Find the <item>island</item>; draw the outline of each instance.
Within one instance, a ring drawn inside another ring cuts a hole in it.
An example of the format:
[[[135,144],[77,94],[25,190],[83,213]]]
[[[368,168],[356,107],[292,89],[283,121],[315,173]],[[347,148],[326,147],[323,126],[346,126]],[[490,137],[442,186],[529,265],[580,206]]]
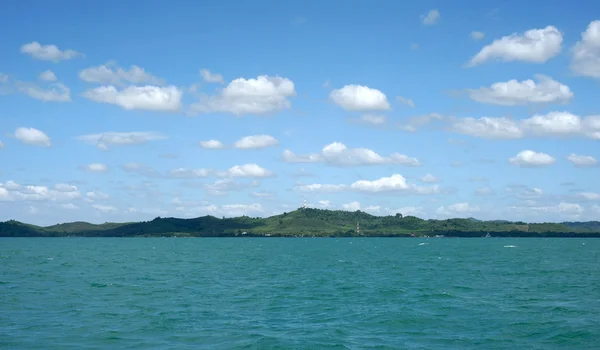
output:
[[[0,237],[408,237],[591,237],[600,237],[600,221],[549,223],[530,223],[499,220],[483,221],[472,218],[458,218],[442,220],[427,220],[412,216],[404,216],[400,213],[387,216],[372,215],[363,211],[328,210],[311,208],[301,208],[296,210],[265,218],[244,216],[229,218],[219,218],[212,216],[205,216],[186,219],[157,217],[151,221],[118,223],[93,224],[85,222],[72,222],[43,227],[12,220],[0,222]]]

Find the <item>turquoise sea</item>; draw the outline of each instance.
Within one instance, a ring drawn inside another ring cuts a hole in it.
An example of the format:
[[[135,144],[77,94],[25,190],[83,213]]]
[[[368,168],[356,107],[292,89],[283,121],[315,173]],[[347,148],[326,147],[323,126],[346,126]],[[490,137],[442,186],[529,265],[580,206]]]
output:
[[[174,238],[0,238],[0,347],[10,349],[598,349],[600,345],[600,239],[541,239],[513,238],[469,239],[319,238],[315,239],[243,238],[192,239]]]

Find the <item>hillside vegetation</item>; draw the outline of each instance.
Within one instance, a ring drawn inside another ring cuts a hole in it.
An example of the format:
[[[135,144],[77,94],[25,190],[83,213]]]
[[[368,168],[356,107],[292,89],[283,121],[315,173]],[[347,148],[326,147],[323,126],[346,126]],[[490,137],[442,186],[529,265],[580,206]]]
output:
[[[12,220],[0,223],[0,237],[55,237],[74,236],[97,237],[153,237],[168,236],[191,237],[236,237],[241,236],[304,237],[379,236],[402,237],[443,235],[447,237],[482,237],[488,233],[495,237],[600,237],[600,222],[537,223],[533,224],[500,220],[484,221],[472,219],[425,220],[417,217],[398,214],[390,216],[376,216],[360,211],[353,212],[334,210],[324,210],[309,208],[302,208],[294,211],[266,218],[254,218],[246,216],[222,219],[211,216],[205,216],[191,219],[165,218],[158,217],[150,221],[126,223],[108,223],[97,225],[84,222],[73,222],[44,227],[30,225]],[[357,222],[361,226],[357,232]]]

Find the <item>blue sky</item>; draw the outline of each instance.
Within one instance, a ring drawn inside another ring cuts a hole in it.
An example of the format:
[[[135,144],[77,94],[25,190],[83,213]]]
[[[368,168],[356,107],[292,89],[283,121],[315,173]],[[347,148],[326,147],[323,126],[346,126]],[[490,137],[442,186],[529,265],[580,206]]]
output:
[[[600,220],[599,143],[600,137],[600,31],[599,4],[585,0],[572,7],[563,2],[477,2],[465,7],[464,2],[264,1],[144,2],[71,2],[68,7],[40,1],[21,1],[3,5],[0,46],[0,220],[14,219],[42,225],[79,220],[95,222],[145,220],[158,216],[193,217],[208,214],[218,216],[266,216],[299,208],[305,199],[310,206],[333,209],[362,210],[381,216],[398,212],[428,218],[469,217],[534,221]]]

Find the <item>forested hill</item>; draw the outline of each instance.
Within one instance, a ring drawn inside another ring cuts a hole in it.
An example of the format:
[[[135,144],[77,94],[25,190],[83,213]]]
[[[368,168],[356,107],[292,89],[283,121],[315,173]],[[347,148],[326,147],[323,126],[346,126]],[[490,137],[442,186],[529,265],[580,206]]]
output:
[[[200,237],[216,237],[279,236],[292,237],[321,236],[325,237],[334,236],[385,236],[402,237],[443,235],[447,237],[481,237],[489,233],[493,237],[600,237],[600,222],[533,223],[515,222],[501,220],[483,221],[472,219],[423,220],[417,217],[398,214],[390,216],[376,216],[360,211],[350,212],[346,211],[303,208],[295,211],[266,218],[254,218],[246,216],[231,218],[217,218],[210,215],[191,219],[163,218],[158,217],[151,221],[124,223],[108,223],[97,225],[84,222],[73,222],[44,227],[27,224],[12,220],[0,223],[0,237],[52,237],[75,236],[98,237],[146,237],[159,236]]]

